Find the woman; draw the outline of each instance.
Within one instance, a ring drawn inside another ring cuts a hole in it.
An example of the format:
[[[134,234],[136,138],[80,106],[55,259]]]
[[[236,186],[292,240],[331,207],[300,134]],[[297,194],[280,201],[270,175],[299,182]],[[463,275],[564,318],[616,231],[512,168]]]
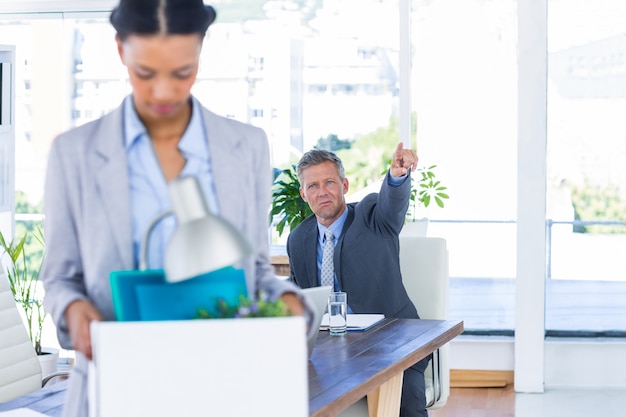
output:
[[[114,320],[109,281],[110,271],[137,269],[141,240],[152,218],[171,207],[166,183],[179,176],[194,175],[200,180],[210,208],[232,223],[254,243],[258,253],[239,265],[245,270],[249,293],[254,294],[260,289],[283,298],[293,314],[303,314],[303,305],[293,284],[276,279],[269,261],[267,221],[271,182],[267,137],[261,129],[218,116],[203,108],[189,92],[197,76],[201,48],[206,31],[215,18],[215,11],[200,0],[122,0],[109,19],[117,32],[116,41],[120,58],[128,70],[132,91],[119,108],[97,120],[64,133],[54,140],[50,153],[45,190],[45,225],[47,253],[41,276],[46,292],[46,306],[57,326],[59,341],[64,348],[76,350],[75,372],[70,381],[64,416],[87,416],[86,363],[92,357],[88,323],[94,320]],[[165,220],[155,229],[150,242],[149,268],[161,268],[164,249],[176,225]]]

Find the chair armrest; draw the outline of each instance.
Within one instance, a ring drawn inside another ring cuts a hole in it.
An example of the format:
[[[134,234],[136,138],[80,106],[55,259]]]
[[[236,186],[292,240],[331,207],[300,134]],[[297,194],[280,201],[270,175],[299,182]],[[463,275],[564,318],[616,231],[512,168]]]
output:
[[[53,373],[52,373],[43,378],[42,383],[42,387],[45,387],[47,383],[51,380],[55,378],[61,378],[61,380],[64,380],[68,378],[70,373],[69,371],[58,371]]]

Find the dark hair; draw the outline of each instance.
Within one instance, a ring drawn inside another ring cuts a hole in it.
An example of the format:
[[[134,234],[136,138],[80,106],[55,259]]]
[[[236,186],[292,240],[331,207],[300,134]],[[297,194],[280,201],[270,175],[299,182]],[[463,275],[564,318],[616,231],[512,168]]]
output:
[[[306,152],[299,161],[296,166],[296,172],[299,180],[302,182],[302,171],[308,167],[318,165],[325,162],[332,162],[335,166],[338,172],[339,176],[342,180],[345,178],[345,170],[341,160],[335,153],[322,149],[314,149]]]
[[[110,21],[122,41],[132,34],[146,35],[161,34],[191,34],[196,33],[204,37],[209,26],[215,21],[216,15],[215,9],[211,6],[204,4],[202,0],[120,0],[119,5],[111,12]]]

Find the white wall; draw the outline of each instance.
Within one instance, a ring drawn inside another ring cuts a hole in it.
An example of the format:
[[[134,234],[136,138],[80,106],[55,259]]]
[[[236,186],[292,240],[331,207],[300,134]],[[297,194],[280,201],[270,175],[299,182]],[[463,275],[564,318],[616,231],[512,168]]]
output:
[[[513,337],[498,336],[465,336],[461,335],[450,342],[449,353],[449,364],[451,369],[466,370],[485,370],[508,371],[514,370],[514,341]]]
[[[542,375],[546,388],[581,388],[598,389],[603,388],[626,389],[626,362],[623,358],[626,347],[626,342],[622,339],[578,339],[548,338],[543,345],[544,362],[540,364],[544,370]],[[460,336],[450,342],[449,355],[450,369],[508,371],[515,370],[515,343],[513,337],[489,336]],[[526,392],[517,387],[517,392]]]

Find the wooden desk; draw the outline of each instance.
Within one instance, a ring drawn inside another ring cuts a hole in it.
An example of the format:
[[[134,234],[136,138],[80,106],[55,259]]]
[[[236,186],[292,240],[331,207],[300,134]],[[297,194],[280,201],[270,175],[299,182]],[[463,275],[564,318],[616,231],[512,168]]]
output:
[[[449,321],[406,319],[388,319],[365,332],[352,332],[340,337],[329,336],[328,332],[322,332],[318,337],[315,349],[309,363],[309,412],[311,417],[334,416],[368,394],[369,406],[377,409],[373,415],[378,417],[397,416],[399,411],[403,371],[452,339],[463,331],[463,321]],[[23,407],[42,412],[50,416],[60,416],[67,385],[67,381],[63,381],[1,405],[0,411]]]
[[[290,275],[290,271],[289,260],[286,251],[286,247],[283,245],[270,245],[270,253],[271,263],[274,268],[275,274],[279,276],[284,276],[288,277]]]
[[[287,255],[272,255],[271,258],[271,263],[274,268],[275,274],[279,276],[284,276],[289,277],[290,273],[290,269],[289,260]]]
[[[319,335],[313,354],[309,362],[309,412],[311,417],[334,416],[368,394],[368,406],[376,410],[370,410],[370,416],[397,416],[399,412],[403,371],[462,333],[463,329],[463,321],[403,319],[388,319],[366,332],[350,332],[342,337],[330,336],[327,331]]]
[[[53,384],[49,384],[45,387],[41,389],[4,403],[0,403],[0,412],[12,410],[20,408],[27,408],[51,417],[61,417],[68,381],[64,380]]]

